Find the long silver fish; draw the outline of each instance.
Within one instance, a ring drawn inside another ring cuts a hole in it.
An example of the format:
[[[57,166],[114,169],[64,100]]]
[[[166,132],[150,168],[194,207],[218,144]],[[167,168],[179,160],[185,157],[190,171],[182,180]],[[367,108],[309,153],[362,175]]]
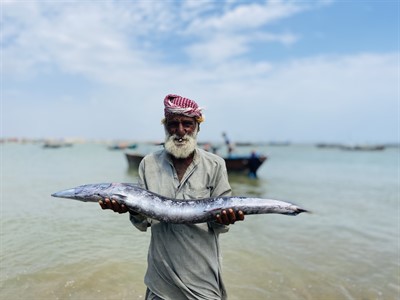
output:
[[[52,194],[53,197],[67,198],[74,199],[86,202],[96,202],[108,198],[126,206],[130,211],[139,213],[146,216],[160,221],[172,223],[201,223],[215,220],[215,215],[226,209],[231,208],[237,211],[241,210],[245,215],[275,213],[289,215],[296,215],[300,213],[308,211],[297,206],[291,203],[277,200],[248,197],[220,197],[190,200],[181,200],[164,197],[155,193],[145,190],[134,184],[122,183],[101,183],[99,184],[88,184],[57,192]]]

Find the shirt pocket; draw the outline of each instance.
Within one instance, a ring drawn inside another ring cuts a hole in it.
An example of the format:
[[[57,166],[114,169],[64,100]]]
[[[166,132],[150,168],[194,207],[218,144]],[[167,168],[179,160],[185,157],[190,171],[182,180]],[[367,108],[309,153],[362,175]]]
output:
[[[209,198],[211,194],[211,190],[208,188],[203,186],[203,187],[191,185],[188,185],[183,191],[183,195],[184,199],[190,199],[190,200],[194,199],[198,199]]]

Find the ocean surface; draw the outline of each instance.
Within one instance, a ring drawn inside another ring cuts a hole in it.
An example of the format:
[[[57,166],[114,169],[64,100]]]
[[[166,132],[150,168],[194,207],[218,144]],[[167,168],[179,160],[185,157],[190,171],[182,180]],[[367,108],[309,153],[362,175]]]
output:
[[[295,217],[280,215],[253,215],[231,226],[230,231],[220,237],[222,252],[223,275],[230,300],[267,299],[400,299],[400,225],[399,148],[390,148],[374,152],[345,151],[338,149],[323,149],[310,145],[292,145],[239,148],[244,154],[253,149],[268,155],[268,159],[258,172],[259,177],[256,181],[241,175],[229,175],[234,195],[252,195],[291,201],[312,211],[312,214],[302,214]],[[143,283],[150,232],[141,233],[131,225],[126,214],[119,215],[110,211],[103,211],[97,204],[50,197],[50,193],[88,183],[111,182],[137,182],[137,172],[129,169],[123,151],[111,151],[103,144],[80,144],[58,149],[45,149],[39,144],[7,144],[0,145],[1,156],[0,299],[144,299],[145,287]],[[138,151],[150,151],[145,147],[139,147]]]

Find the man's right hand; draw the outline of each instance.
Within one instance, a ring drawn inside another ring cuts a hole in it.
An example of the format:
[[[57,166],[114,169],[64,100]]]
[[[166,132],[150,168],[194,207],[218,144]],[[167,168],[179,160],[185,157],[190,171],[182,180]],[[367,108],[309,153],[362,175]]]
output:
[[[117,201],[108,199],[108,198],[103,199],[105,200],[99,200],[99,204],[103,210],[108,209],[110,209],[119,214],[128,212],[128,208],[123,204],[119,204]]]
[[[221,213],[216,215],[216,222],[221,224],[228,225],[233,224],[237,221],[243,221],[245,217],[244,213],[241,211],[240,210],[236,212],[231,208],[230,208],[226,210],[222,210]]]

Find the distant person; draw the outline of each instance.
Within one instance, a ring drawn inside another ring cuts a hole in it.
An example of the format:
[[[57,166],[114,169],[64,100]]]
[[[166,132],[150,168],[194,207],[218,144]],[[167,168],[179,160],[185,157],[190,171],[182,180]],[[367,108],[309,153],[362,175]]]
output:
[[[217,153],[218,147],[211,145],[213,144],[207,143],[206,143],[203,148],[203,150],[214,153],[215,154]]]
[[[224,132],[223,131],[223,135],[225,142],[225,143],[227,147],[228,157],[230,157],[231,156],[234,149],[233,145],[230,141],[226,133]]]
[[[206,143],[205,145],[204,143],[203,150],[204,150],[208,152],[211,150],[211,144],[210,143]]]
[[[151,226],[151,239],[148,255],[148,266],[144,281],[147,286],[146,300],[163,299],[181,300],[186,299],[197,299],[218,300],[227,298],[225,287],[221,276],[219,234],[228,231],[228,225],[244,219],[244,212],[227,209],[216,215],[215,221],[201,224],[174,224],[157,221],[130,211],[130,220],[139,230],[144,231]],[[167,95],[164,100],[164,117],[163,122],[166,134],[164,149],[148,155],[141,162],[139,168],[139,184],[144,188],[167,197],[187,200],[232,195],[224,159],[214,154],[197,147],[197,137],[203,117],[202,112],[195,101],[176,95]],[[128,212],[126,207],[108,199],[99,202],[103,209],[111,209],[116,212],[123,213]]]
[[[249,171],[248,176],[251,178],[257,178],[257,171],[260,166],[262,163],[261,159],[260,158],[255,151],[252,151],[250,157],[248,161],[248,165]]]

